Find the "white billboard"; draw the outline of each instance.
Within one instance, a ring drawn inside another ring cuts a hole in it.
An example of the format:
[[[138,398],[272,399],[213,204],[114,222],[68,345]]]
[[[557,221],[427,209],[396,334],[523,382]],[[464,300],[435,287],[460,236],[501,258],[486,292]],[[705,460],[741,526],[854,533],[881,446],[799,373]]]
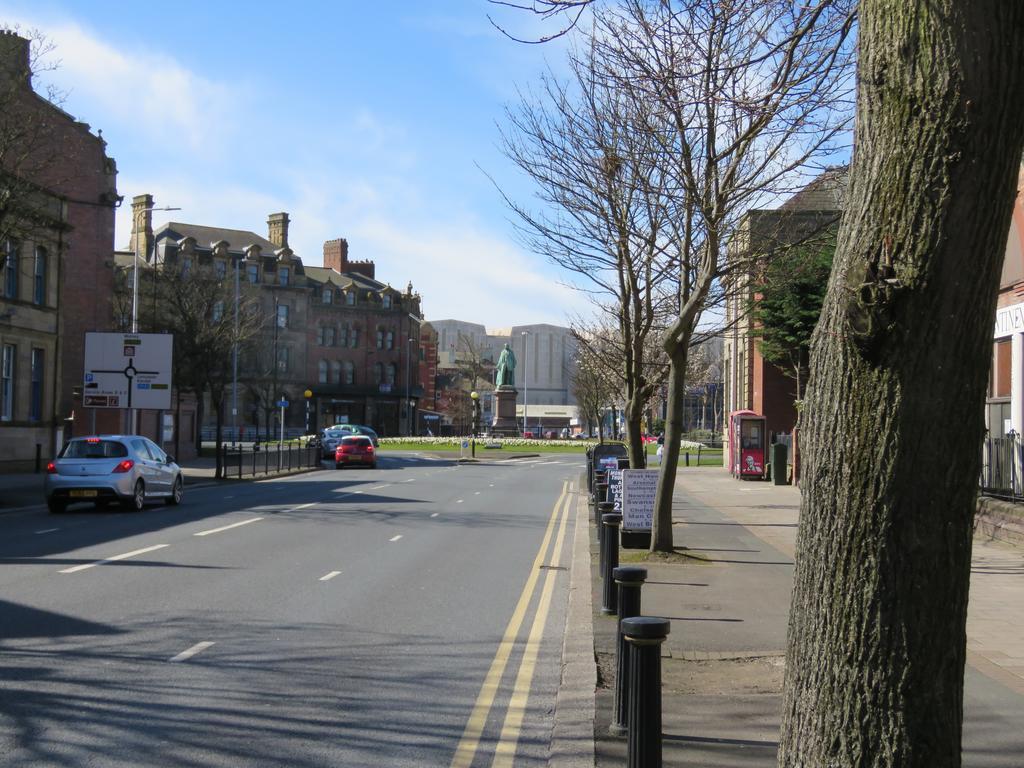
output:
[[[171,409],[173,335],[169,334],[109,333],[90,332],[86,334],[84,357],[83,405],[87,407],[106,408]]]
[[[660,469],[631,469],[622,471],[622,513],[623,517],[622,526],[623,530],[651,530],[652,526],[655,501],[659,481]]]

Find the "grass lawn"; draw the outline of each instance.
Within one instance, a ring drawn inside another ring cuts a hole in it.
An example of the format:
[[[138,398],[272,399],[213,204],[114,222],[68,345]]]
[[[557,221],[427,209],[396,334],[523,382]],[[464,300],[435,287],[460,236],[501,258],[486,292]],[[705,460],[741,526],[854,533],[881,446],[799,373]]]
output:
[[[597,443],[589,441],[576,441],[568,444],[561,442],[529,441],[529,445],[513,445],[502,441],[502,448],[484,448],[487,441],[478,439],[476,445],[476,458],[483,458],[494,455],[502,456],[528,454],[579,454],[582,460],[588,447]],[[460,454],[459,446],[444,443],[430,444],[387,440],[379,446],[380,452],[385,454],[389,451],[415,451],[455,457]],[[701,448],[699,458],[699,466],[722,466],[722,449]],[[681,451],[678,463],[678,467],[698,466],[698,455],[696,449],[689,449],[689,458],[687,463],[686,451]],[[654,469],[657,465],[656,445],[650,443],[647,447],[648,466]]]

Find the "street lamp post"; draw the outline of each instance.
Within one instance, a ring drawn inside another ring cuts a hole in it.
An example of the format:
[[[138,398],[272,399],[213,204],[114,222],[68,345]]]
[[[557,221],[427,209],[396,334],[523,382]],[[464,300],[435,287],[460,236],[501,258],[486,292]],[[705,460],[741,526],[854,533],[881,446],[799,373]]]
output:
[[[154,211],[165,211],[182,210],[178,207],[151,207],[141,208],[134,212],[133,228],[135,236],[133,254],[132,297],[131,318],[131,330],[133,334],[138,333],[138,292],[139,288],[138,277],[140,242],[141,238],[139,221],[143,214],[150,213]],[[131,408],[129,412],[129,433],[138,434],[137,423],[137,409]]]
[[[406,432],[407,436],[412,436],[411,415],[410,384],[411,375],[413,344],[415,340],[410,336],[407,340],[407,365],[405,395],[405,410]]]
[[[528,399],[528,366],[529,344],[529,331],[521,331],[524,343],[524,358],[523,375],[524,397],[523,405],[524,407],[523,433],[524,439],[527,435],[528,421],[527,407]]]
[[[311,434],[310,425],[310,404],[313,393],[308,387],[304,392],[305,404],[305,433],[307,436]]]
[[[472,405],[471,428],[472,432],[471,439],[471,457],[475,459],[475,442],[479,427],[480,410],[479,393],[473,390],[470,394]]]

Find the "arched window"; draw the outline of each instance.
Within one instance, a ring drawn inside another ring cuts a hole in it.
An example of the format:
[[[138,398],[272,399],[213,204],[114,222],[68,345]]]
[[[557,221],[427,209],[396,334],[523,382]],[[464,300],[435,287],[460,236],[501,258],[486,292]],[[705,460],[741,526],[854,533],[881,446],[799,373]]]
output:
[[[335,384],[340,383],[341,371],[341,363],[337,361],[333,361],[331,365],[331,383]]]
[[[390,385],[394,385],[396,380],[397,371],[397,367],[395,363],[390,363],[387,367],[387,376],[386,383]]]
[[[350,360],[343,363],[344,375],[343,383],[349,385],[355,385],[355,366]]]
[[[320,360],[318,363],[318,382],[323,384],[328,383],[328,363],[324,360]]]
[[[375,383],[379,384],[383,383],[383,364],[379,362],[374,364],[374,375]]]

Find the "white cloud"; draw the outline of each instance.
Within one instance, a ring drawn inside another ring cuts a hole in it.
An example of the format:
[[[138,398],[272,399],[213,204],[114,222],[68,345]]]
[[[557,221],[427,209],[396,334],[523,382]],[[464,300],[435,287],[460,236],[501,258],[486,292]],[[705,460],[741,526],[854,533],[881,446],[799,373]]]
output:
[[[47,77],[67,93],[69,106],[88,104],[90,115],[84,118],[91,123],[101,114],[104,122],[132,126],[129,134],[141,143],[176,146],[207,157],[217,156],[228,142],[236,121],[224,118],[241,111],[241,99],[248,89],[244,84],[217,82],[203,77],[168,56],[147,51],[113,47],[76,23],[64,22],[47,26],[43,32],[56,46],[53,56],[61,65]]]

